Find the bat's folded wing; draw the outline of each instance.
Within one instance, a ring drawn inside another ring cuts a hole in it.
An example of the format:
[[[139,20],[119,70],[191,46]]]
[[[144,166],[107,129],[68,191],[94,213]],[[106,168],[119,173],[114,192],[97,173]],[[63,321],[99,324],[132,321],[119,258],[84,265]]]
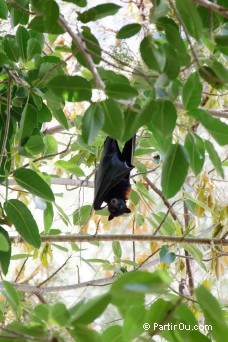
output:
[[[121,181],[121,179],[128,175],[135,166],[128,166],[127,163],[119,160],[117,153],[111,153],[106,155],[101,161],[96,174],[95,181],[95,190],[93,208],[96,210],[102,209],[102,204],[108,193],[111,189]]]

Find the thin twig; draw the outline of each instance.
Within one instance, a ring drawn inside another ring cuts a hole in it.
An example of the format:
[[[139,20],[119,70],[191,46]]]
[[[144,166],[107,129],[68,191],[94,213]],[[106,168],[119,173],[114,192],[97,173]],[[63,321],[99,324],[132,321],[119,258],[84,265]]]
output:
[[[54,272],[46,279],[38,284],[37,286],[40,287],[44,285],[44,284],[50,280],[63,268],[64,268],[67,263],[71,257],[70,255],[63,264]]]
[[[203,7],[210,9],[211,11],[219,13],[220,15],[226,17],[224,18],[228,18],[228,9],[224,7],[218,5],[214,2],[213,2],[206,0],[192,0],[194,3],[198,4]]]

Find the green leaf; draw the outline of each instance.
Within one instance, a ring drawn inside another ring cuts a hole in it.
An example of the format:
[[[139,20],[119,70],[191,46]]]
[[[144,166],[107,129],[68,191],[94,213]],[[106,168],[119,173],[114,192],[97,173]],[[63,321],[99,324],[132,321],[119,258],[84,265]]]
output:
[[[185,147],[188,153],[190,164],[190,166],[194,172],[196,176],[200,173],[204,164],[205,156],[205,149],[203,140],[196,134],[193,131],[186,136],[185,143]]]
[[[53,193],[51,189],[48,184],[44,181],[44,179],[39,176],[35,171],[21,167],[14,172],[13,176],[17,183],[21,186],[27,190],[32,194],[37,196],[47,201],[55,201],[55,198]]]
[[[103,131],[108,135],[114,138],[114,139],[118,139],[121,140],[124,130],[124,116],[116,102],[111,99],[106,100],[100,103],[102,107],[105,116],[105,120],[103,128]]]
[[[20,49],[20,55],[23,61],[26,61],[27,59],[27,50],[28,42],[30,38],[30,35],[28,31],[23,26],[19,26],[17,30],[15,38],[18,45]]]
[[[155,118],[157,114],[158,116],[159,110],[159,105],[157,101],[152,100],[146,104],[139,113],[134,112],[130,110],[128,110],[125,116],[125,130],[123,140],[126,141],[130,139],[137,131],[139,128],[151,122],[152,116]]]
[[[88,10],[81,13],[78,13],[78,20],[79,20],[84,23],[87,23],[91,21],[95,21],[103,18],[108,16],[116,14],[121,7],[113,3],[108,3],[99,5],[93,7]]]
[[[207,268],[202,260],[203,258],[203,253],[201,252],[197,246],[190,244],[182,244],[183,248],[192,255],[192,256],[204,271],[207,271]]]
[[[164,46],[166,57],[166,64],[164,70],[164,72],[170,80],[175,80],[178,75],[180,71],[179,54],[179,53],[174,50],[176,49],[173,49],[172,45],[168,44],[165,43]]]
[[[0,18],[5,19],[7,19],[8,15],[8,8],[5,0],[0,0]]]
[[[43,213],[44,227],[45,234],[48,234],[53,222],[54,214],[53,206],[51,202],[47,202],[46,204],[46,208]]]
[[[122,251],[121,246],[119,241],[113,241],[112,244],[112,249],[114,254],[117,259],[121,259],[122,253]]]
[[[150,293],[162,293],[168,286],[172,280],[166,271],[159,270],[152,273],[150,273],[139,271],[134,272],[126,273],[121,277],[114,282],[111,287],[110,292],[113,297],[114,298],[123,300],[128,298],[132,300],[132,298],[142,297],[142,295]]]
[[[41,241],[37,224],[32,215],[30,211],[24,203],[16,199],[12,199],[4,203],[4,208],[8,218],[14,225],[19,234],[21,235],[24,240],[36,248],[39,248],[41,244]]]
[[[54,323],[57,327],[63,327],[65,326],[69,319],[69,313],[64,303],[56,303],[51,307],[50,314],[50,321]]]
[[[0,247],[1,245],[0,252],[0,266],[1,270],[5,276],[8,272],[9,264],[10,264],[11,252],[11,245],[8,232],[0,226]]]
[[[14,37],[10,36],[5,36],[3,40],[3,48],[5,53],[9,59],[10,60],[14,62],[16,62],[19,60],[20,56],[20,48]]]
[[[63,34],[64,32],[64,30],[59,25],[56,20],[56,17],[52,23],[51,21],[52,16],[51,15],[48,19],[48,14],[45,18],[44,15],[39,15],[41,16],[37,16],[32,19],[29,24],[28,27],[33,30],[41,33],[58,34]],[[50,22],[49,20],[50,18]]]
[[[28,23],[29,18],[29,14],[15,7],[14,9],[13,5],[10,9],[10,17],[12,25],[12,27],[16,27],[18,24],[25,25]],[[29,4],[28,0],[17,0],[17,5],[22,6],[20,7],[24,9],[22,10],[28,10],[29,12]]]
[[[175,22],[175,21],[170,18],[165,17],[161,16],[156,22],[156,25],[160,31],[161,29],[165,31],[166,37],[169,43],[172,47],[178,54],[178,58],[180,65],[188,65],[190,62],[190,57],[187,51],[186,47],[182,38],[179,31],[179,27]]]
[[[84,226],[88,221],[90,217],[92,209],[91,205],[84,205],[75,211],[73,215],[73,221],[74,225]]]
[[[163,137],[167,138],[171,136],[175,127],[177,118],[177,114],[176,109],[172,102],[168,100],[154,100],[156,101],[151,101],[151,108],[153,108],[151,111],[150,116],[151,114],[150,123],[150,129],[153,133],[153,131],[157,131],[161,133]]]
[[[110,84],[118,84],[122,83],[126,85],[130,85],[130,83],[127,77],[123,75],[115,73],[115,72],[111,70],[107,70],[100,67],[99,69],[98,67],[98,72],[100,76],[104,82],[106,86]]]
[[[117,39],[124,39],[129,38],[137,34],[141,29],[141,25],[137,23],[133,23],[125,26],[120,29],[116,36]]]
[[[53,154],[57,153],[58,151],[58,144],[56,140],[53,136],[48,135],[43,138],[45,146],[44,155]]]
[[[174,196],[180,189],[184,182],[187,175],[189,163],[188,160],[188,156],[186,151],[184,147],[178,144],[174,144],[170,146],[170,147],[166,155],[163,163],[162,174],[161,184],[162,186],[162,190],[166,198],[170,198]]]
[[[0,229],[0,253],[3,252],[7,252],[9,250],[10,246],[10,245],[9,241],[5,235],[2,231],[1,226]]]
[[[21,147],[22,146],[26,143],[28,139],[32,134],[32,133],[37,121],[37,109],[33,106],[29,104],[26,104],[24,108],[21,116],[20,125],[19,135],[18,136]]]
[[[8,302],[10,306],[15,314],[17,313],[18,309],[20,306],[19,297],[17,293],[12,284],[11,284],[7,281],[3,281],[4,291],[3,289],[2,293]]]
[[[53,78],[49,81],[47,85],[49,89],[51,89],[56,95],[57,96],[61,96],[66,100],[70,102],[75,102],[88,101],[91,99],[92,93],[91,84],[85,79],[79,76],[74,76],[60,75]]]
[[[60,161],[56,161],[54,165],[60,168],[66,172],[73,174],[77,177],[81,177],[85,176],[85,175],[81,168],[78,166],[68,161],[62,160],[58,160]]]
[[[202,84],[200,81],[200,80],[199,76],[197,72],[193,72],[188,78],[184,85],[182,93],[182,100],[184,105],[186,109],[197,108],[199,104],[200,106],[201,100],[202,88]]]
[[[227,144],[228,144],[228,125],[224,122],[218,119],[213,117],[205,111],[200,109],[192,109],[187,113],[191,116],[192,116],[201,122],[201,123],[218,143],[219,145],[223,146]]]
[[[83,26],[82,29],[82,33],[81,33],[84,40],[85,40],[84,43],[88,51],[91,52],[91,57],[92,59],[95,64],[99,64],[101,60],[101,51],[99,42],[96,37],[92,34],[90,28],[86,26]],[[86,60],[84,58],[84,54],[83,56],[82,52],[79,51],[75,53],[75,56],[80,64],[88,68],[88,64]],[[72,47],[72,51],[76,50],[74,49],[78,50],[73,42]]]
[[[200,15],[199,14],[196,5],[190,0],[184,0],[186,1],[180,0],[176,0],[176,4],[177,10],[189,34],[197,40],[199,40],[203,32],[203,27]]]
[[[212,325],[212,329],[210,331],[211,335],[214,337],[215,341],[221,341],[225,340],[228,335],[228,327],[225,321],[222,310],[221,309],[218,302],[214,296],[213,296],[209,290],[202,286],[201,286],[197,288],[195,292],[197,301],[203,312],[206,320],[206,324],[208,324]]]
[[[98,103],[92,103],[86,111],[83,116],[82,123],[82,133],[84,141],[90,146],[97,136],[99,132],[102,128],[104,124],[105,118],[102,106]]]
[[[46,99],[48,107],[52,112],[52,113],[54,116],[63,127],[64,127],[67,131],[69,127],[67,119],[62,109],[61,108],[62,104],[62,100],[51,91],[48,91],[45,95],[44,99],[45,98]]]
[[[30,60],[37,54],[40,55],[42,50],[40,43],[36,38],[31,38],[28,40],[27,47],[27,59]]]
[[[166,56],[164,46],[160,42],[156,42],[151,36],[146,36],[142,41],[140,45],[140,50],[141,56],[144,62],[150,69],[155,70],[161,73],[164,69],[166,64]]]
[[[210,141],[206,140],[205,141],[205,146],[207,151],[209,155],[209,157],[214,166],[217,173],[224,179],[224,170],[223,170],[221,161],[219,156],[213,145]]]
[[[45,146],[43,140],[42,136],[40,135],[34,135],[29,138],[23,147],[26,151],[32,155],[38,154],[39,153],[43,151]]]
[[[0,53],[0,66],[1,66],[6,63],[8,62],[8,57],[6,56],[7,55],[1,52]]]
[[[112,84],[107,85],[105,91],[108,97],[118,99],[129,99],[133,97],[136,97],[138,94],[137,90],[129,85],[127,85],[122,83]]]
[[[79,307],[77,311],[70,317],[72,317],[71,321],[73,325],[79,323],[88,324],[92,322],[101,315],[106,308],[109,303],[110,303],[111,297],[109,293],[106,293],[100,296],[97,296],[91,299],[86,303]]]
[[[72,3],[80,7],[85,7],[87,4],[87,0],[64,0],[62,1]]]
[[[159,253],[160,259],[160,261],[165,263],[166,264],[170,264],[175,261],[176,257],[175,253],[169,251],[169,247],[167,245],[163,245]]]

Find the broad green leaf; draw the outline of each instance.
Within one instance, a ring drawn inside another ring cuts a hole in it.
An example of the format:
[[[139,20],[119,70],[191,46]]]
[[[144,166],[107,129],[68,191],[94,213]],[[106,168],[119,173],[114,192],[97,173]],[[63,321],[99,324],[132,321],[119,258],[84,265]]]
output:
[[[41,33],[58,34],[63,34],[64,32],[64,30],[60,27],[55,18],[54,22],[52,24],[49,20],[47,21],[44,20],[47,18],[49,19],[51,16],[49,18],[48,17],[48,14],[45,18],[43,15],[41,15],[33,18],[30,22],[28,26],[28,28]]]
[[[27,0],[17,0],[17,5],[24,9],[25,11],[22,11],[21,10],[17,8],[12,6],[10,9],[10,17],[12,25],[12,27],[16,27],[18,24],[25,25],[28,23],[29,18],[29,14],[25,12],[27,9],[28,12],[29,10],[29,1]]]
[[[122,251],[121,246],[119,241],[113,241],[112,244],[112,249],[114,254],[117,259],[121,259],[122,253]]]
[[[75,102],[88,101],[90,100],[92,95],[92,90],[91,85],[85,78],[78,76],[74,76],[60,75],[53,78],[49,81],[47,85],[49,89],[51,89],[56,95],[57,96],[61,96],[66,100],[70,102]]]
[[[114,138],[115,139],[121,140],[123,135],[124,129],[124,116],[116,102],[115,103],[112,99],[108,99],[108,100],[101,102],[100,104],[102,107],[104,113],[105,119],[103,130],[106,134]]]
[[[8,62],[8,58],[5,53],[0,52],[0,66],[1,66],[6,63]]]
[[[179,56],[178,52],[176,52],[173,48],[171,44],[164,44],[164,46],[166,57],[166,64],[164,69],[164,73],[167,75],[168,79],[173,80],[177,77],[180,71],[180,67]]]
[[[52,120],[52,116],[51,112],[47,106],[42,102],[42,107],[39,109],[38,114],[37,121],[43,123],[50,122]]]
[[[107,3],[105,4],[98,5],[94,7],[93,7],[88,10],[81,13],[78,13],[78,20],[84,23],[87,23],[91,21],[95,21],[103,18],[108,16],[116,14],[121,7],[113,3]]]
[[[42,49],[39,41],[35,38],[31,38],[28,40],[27,47],[27,59],[30,60],[37,54],[41,54]]]
[[[160,31],[162,29],[165,31],[166,37],[168,41],[172,47],[178,54],[178,58],[180,65],[186,65],[190,63],[190,57],[188,54],[186,47],[182,38],[179,31],[179,27],[175,22],[175,21],[170,18],[163,16],[156,21],[156,25]]]
[[[212,143],[210,141],[206,140],[205,141],[205,146],[207,151],[209,155],[209,157],[215,168],[215,169],[220,176],[224,179],[224,170],[223,170],[220,158]]]
[[[24,203],[16,199],[12,199],[4,203],[4,208],[8,218],[14,225],[19,234],[21,235],[24,240],[36,248],[39,248],[41,244],[41,241],[37,224],[32,215],[30,211]]]
[[[95,139],[102,128],[104,124],[105,119],[103,109],[99,103],[92,103],[88,109],[86,111],[83,116],[82,123],[82,132],[83,138],[88,145],[92,145],[91,144]]]
[[[128,140],[136,133],[139,128],[151,122],[152,116],[155,117],[158,115],[159,111],[159,105],[157,101],[152,100],[146,104],[141,110],[141,111],[137,113],[130,110],[127,111],[125,115],[125,126],[124,139],[122,139],[126,141]]]
[[[94,297],[87,302],[82,305],[84,306],[80,306],[77,311],[73,316],[72,319],[72,323],[73,325],[77,323],[79,323],[88,324],[92,322],[101,315],[106,308],[109,303],[110,303],[111,297],[109,293],[105,293],[105,294],[98,296]]]
[[[92,34],[90,28],[86,26],[83,26],[82,28],[82,32],[81,34],[83,39],[85,40],[84,43],[86,47],[89,52],[91,51],[91,57],[93,61],[95,64],[99,64],[101,60],[100,58],[101,56],[101,51],[99,42],[96,37]],[[80,64],[86,67],[88,67],[88,64],[84,58],[82,52],[78,51],[75,54],[75,56]],[[74,49],[78,50],[73,42],[72,47],[72,51],[76,50]]]
[[[73,339],[73,341],[86,341],[95,342],[99,342],[101,341],[100,334],[96,331],[90,328],[88,328],[85,324],[81,324],[77,323],[75,324],[74,325],[74,329],[69,330],[69,333]]]
[[[51,307],[50,314],[50,318],[49,316],[50,321],[58,327],[64,327],[68,321],[69,319],[69,313],[64,303],[56,303]]]
[[[123,75],[119,74],[118,74],[112,70],[107,70],[103,68],[99,67],[101,68],[98,68],[98,72],[99,74],[106,86],[110,84],[118,84],[122,83],[130,86],[130,83],[127,77]]]
[[[187,113],[191,116],[192,116],[201,122],[201,123],[218,143],[219,145],[223,146],[227,144],[228,144],[228,125],[224,122],[223,122],[219,119],[215,118],[211,115],[206,112],[206,111],[199,109],[192,109]]]
[[[125,26],[120,29],[116,36],[117,39],[124,39],[129,38],[137,34],[141,29],[141,25],[137,23],[132,23],[134,24],[129,24]]]
[[[137,96],[138,94],[137,90],[129,85],[127,85],[122,83],[118,83],[116,84],[110,84],[106,86],[105,92],[109,98],[122,99],[129,99]]]
[[[22,113],[20,122],[19,139],[20,145],[22,145],[22,146],[26,143],[28,139],[32,134],[32,133],[37,121],[37,109],[33,106],[30,104],[26,104],[24,108]]]
[[[172,102],[168,100],[154,100],[154,104],[152,100],[151,103],[151,108],[153,108],[153,110],[151,110],[150,127],[151,131],[155,130],[159,131],[162,135],[162,136],[167,138],[172,135],[173,131],[175,127],[177,118],[177,114],[176,109]]]
[[[176,257],[175,253],[169,251],[169,247],[167,245],[163,245],[159,253],[160,259],[160,261],[165,263],[166,264],[170,264],[175,261]]]
[[[10,60],[14,62],[16,62],[19,60],[20,56],[20,48],[14,37],[10,36],[5,36],[3,40],[3,49],[5,53],[9,59]]]
[[[207,268],[202,260],[203,258],[203,254],[198,247],[192,244],[181,244],[186,251],[189,252],[196,261],[204,271],[207,271]]]
[[[168,286],[172,280],[168,274],[168,273],[162,270],[159,270],[152,273],[143,272],[141,271],[126,273],[121,277],[114,282],[111,287],[110,292],[113,297],[117,299],[122,299],[138,297],[142,298],[142,295],[152,293],[159,293],[164,291]]]
[[[170,147],[166,155],[163,163],[162,174],[161,184],[162,186],[162,190],[166,198],[170,198],[174,196],[180,189],[184,182],[187,175],[189,166],[188,157],[187,153],[184,147],[178,144],[174,144],[170,146]]]
[[[14,178],[18,184],[27,190],[32,194],[37,196],[47,201],[55,201],[55,198],[53,193],[51,189],[48,184],[44,181],[44,179],[39,176],[36,172],[30,169],[27,169],[22,167],[16,170],[13,175]]]
[[[9,235],[7,231],[0,226],[0,266],[1,270],[5,276],[8,272],[9,264],[10,264],[11,254],[11,244],[9,239]]]
[[[27,50],[28,40],[30,39],[30,35],[28,31],[23,26],[19,26],[17,30],[15,38],[18,45],[20,49],[20,55],[23,61],[26,61],[27,59]]]
[[[43,140],[42,136],[40,135],[34,135],[29,138],[23,147],[26,151],[32,155],[38,154],[39,153],[43,151],[45,146]]]
[[[203,32],[203,27],[200,15],[199,14],[196,5],[190,0],[184,0],[186,1],[180,0],[175,0],[176,4],[177,10],[189,34],[197,40],[199,40]]]
[[[193,131],[186,136],[185,143],[185,147],[188,153],[190,164],[190,166],[194,172],[196,176],[200,173],[204,164],[205,156],[205,149],[203,140],[196,134]]]
[[[0,0],[0,18],[5,19],[7,19],[8,13],[8,8],[5,0]]]
[[[4,290],[2,292],[3,296],[5,297],[9,304],[15,314],[15,316],[18,310],[20,305],[18,293],[17,293],[12,284],[7,281],[3,281]]]
[[[84,205],[75,211],[73,215],[73,221],[74,225],[84,226],[88,221],[90,217],[92,210],[92,209],[91,205]]]
[[[80,7],[85,7],[87,4],[87,0],[64,0],[62,1],[72,3]]]
[[[63,127],[64,127],[67,131],[69,127],[67,119],[61,107],[62,105],[62,101],[60,97],[56,95],[51,91],[48,91],[45,95],[44,99],[45,98],[46,99],[48,107],[52,112],[53,115]]]
[[[164,318],[165,319],[172,308],[173,304],[169,301],[167,301],[161,298],[158,299],[150,305],[149,309],[145,318],[145,322],[148,322],[150,326],[149,327],[148,332],[151,333],[157,328],[156,324],[159,324],[159,322],[163,322]]]
[[[62,169],[66,172],[70,173],[76,176],[77,177],[81,177],[85,176],[84,172],[82,170],[79,166],[76,165],[71,162],[63,160],[58,160],[60,161],[56,161],[54,165]]]
[[[9,250],[10,246],[9,240],[2,231],[0,228],[0,252],[7,252]]]
[[[51,202],[47,202],[46,204],[46,208],[43,213],[44,226],[44,230],[45,234],[49,233],[49,231],[51,227],[53,222],[54,214],[53,206]]]
[[[184,105],[186,109],[197,108],[199,104],[200,106],[201,100],[202,88],[202,84],[200,81],[200,80],[199,76],[197,72],[193,72],[188,78],[184,85],[182,92],[182,100]]]
[[[144,62],[147,66],[149,68],[152,70],[157,70],[155,71],[161,72],[164,70],[166,63],[166,57],[165,50],[163,44],[160,43],[155,41],[151,36],[146,36],[142,41],[140,45],[140,50],[141,56]]]
[[[216,298],[213,296],[209,290],[202,286],[201,286],[196,289],[195,294],[196,292],[196,298],[200,307],[202,310],[206,320],[206,324],[211,324],[213,328],[209,331],[217,342],[221,341],[226,340],[226,336],[228,336],[228,327],[225,321],[223,313]]]
[[[53,136],[48,135],[43,138],[45,146],[44,155],[53,154],[57,153],[58,151],[58,144],[56,140]]]

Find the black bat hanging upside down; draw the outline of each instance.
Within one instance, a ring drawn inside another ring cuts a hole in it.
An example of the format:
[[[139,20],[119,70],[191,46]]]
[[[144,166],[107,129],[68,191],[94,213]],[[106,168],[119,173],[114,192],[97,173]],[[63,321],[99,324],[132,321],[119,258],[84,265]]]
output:
[[[125,213],[130,213],[131,211],[126,205],[126,201],[129,197],[131,191],[130,178],[130,172],[134,167],[132,163],[135,146],[135,134],[131,139],[126,142],[122,152],[120,150],[117,141],[109,137],[107,137],[104,144],[104,148],[100,164],[96,173],[95,180],[95,191],[93,207],[96,211],[102,209],[106,206],[102,207],[102,203],[106,202],[110,214],[108,220],[112,220],[113,218],[124,214]]]

